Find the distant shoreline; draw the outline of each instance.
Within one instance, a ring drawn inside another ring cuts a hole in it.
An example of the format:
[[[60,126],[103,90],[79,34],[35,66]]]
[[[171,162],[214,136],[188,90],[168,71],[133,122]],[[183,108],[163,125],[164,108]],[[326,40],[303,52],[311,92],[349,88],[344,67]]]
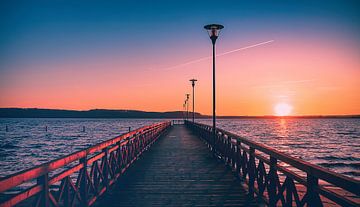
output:
[[[45,109],[31,108],[0,108],[0,118],[135,118],[143,118],[152,119],[165,118],[180,119],[184,118],[184,111],[155,112],[150,112],[135,110],[118,110],[98,109],[86,110],[82,111],[78,110]],[[360,118],[360,115],[316,115],[294,116],[288,116],[282,117],[270,115],[263,116],[217,116],[218,119],[278,119],[305,118],[309,119],[334,118]],[[203,115],[199,113],[195,113],[195,117],[205,119],[212,117],[209,115]],[[189,112],[189,117],[191,117],[193,113]]]

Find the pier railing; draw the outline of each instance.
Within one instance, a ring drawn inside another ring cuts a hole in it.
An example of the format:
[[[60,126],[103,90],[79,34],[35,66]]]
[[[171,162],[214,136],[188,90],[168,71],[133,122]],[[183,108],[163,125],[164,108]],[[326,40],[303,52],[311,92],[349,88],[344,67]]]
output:
[[[214,153],[233,169],[239,178],[242,179],[248,188],[249,196],[261,198],[270,206],[334,206],[338,205],[343,206],[360,206],[360,181],[342,175],[294,157],[259,143],[247,139],[221,129],[216,129],[216,136],[214,141],[212,132],[213,128],[207,125],[187,121],[186,125],[206,141],[209,147],[213,149]]]
[[[17,205],[49,207],[50,206],[91,206],[116,180],[160,135],[163,132],[171,125],[170,121],[143,127],[138,129],[71,154],[35,167],[0,179],[0,192],[1,196],[0,207],[5,207]],[[15,194],[8,192],[15,189],[22,189]]]

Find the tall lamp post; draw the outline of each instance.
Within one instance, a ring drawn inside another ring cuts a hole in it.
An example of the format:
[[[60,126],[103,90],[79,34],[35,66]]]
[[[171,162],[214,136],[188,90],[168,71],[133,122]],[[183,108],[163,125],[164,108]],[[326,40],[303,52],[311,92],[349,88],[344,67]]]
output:
[[[216,110],[215,103],[215,62],[215,44],[220,32],[220,30],[224,28],[224,26],[219,24],[208,24],[210,25],[205,25],[204,28],[205,29],[207,30],[210,38],[212,42],[213,50],[213,145],[215,148],[216,129],[216,113],[215,108]]]
[[[195,95],[194,90],[196,79],[192,79],[190,80],[192,84],[192,91],[193,89],[192,93],[193,91],[192,96],[193,100],[192,101],[192,106],[193,110],[192,117],[192,122],[194,122],[195,118],[195,97],[194,99]]]
[[[189,118],[189,98],[190,94],[186,94],[186,100],[187,106],[186,104],[187,116],[187,121]]]

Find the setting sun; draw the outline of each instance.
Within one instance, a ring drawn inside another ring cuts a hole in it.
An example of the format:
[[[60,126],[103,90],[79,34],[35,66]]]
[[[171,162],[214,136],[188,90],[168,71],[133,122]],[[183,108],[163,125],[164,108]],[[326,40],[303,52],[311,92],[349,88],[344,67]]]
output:
[[[275,105],[274,110],[276,116],[286,116],[290,115],[293,107],[290,105],[286,103],[279,103]]]

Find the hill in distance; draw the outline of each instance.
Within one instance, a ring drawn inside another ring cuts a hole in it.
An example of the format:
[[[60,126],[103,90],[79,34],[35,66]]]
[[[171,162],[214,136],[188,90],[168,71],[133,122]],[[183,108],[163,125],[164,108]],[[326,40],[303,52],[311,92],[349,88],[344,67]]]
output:
[[[116,110],[98,109],[86,110],[82,111],[74,110],[45,109],[29,108],[0,108],[0,117],[5,118],[183,118],[185,112],[181,111],[159,112],[150,112],[135,110]],[[207,117],[195,112],[195,116],[198,118],[205,118]],[[189,111],[189,116],[191,114]]]
[[[187,114],[182,111],[156,112],[149,112],[137,110],[119,110],[99,109],[85,110],[81,111],[77,110],[71,110],[49,109],[27,108],[0,108],[0,118],[166,118],[171,119],[184,118],[184,114]],[[217,116],[217,118],[222,119],[228,119],[251,118],[360,118],[360,115],[315,115],[313,116],[289,116],[285,117],[269,116]],[[211,118],[211,115],[203,115],[199,113],[195,113],[195,118]],[[189,112],[189,117],[190,119],[193,113]]]

